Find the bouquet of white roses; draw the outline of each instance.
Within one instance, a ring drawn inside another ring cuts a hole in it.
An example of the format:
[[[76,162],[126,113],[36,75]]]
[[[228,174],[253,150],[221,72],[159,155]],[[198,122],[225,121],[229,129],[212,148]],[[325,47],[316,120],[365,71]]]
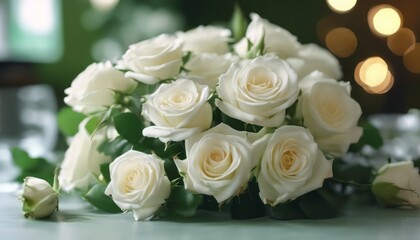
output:
[[[358,122],[362,112],[360,106],[351,96],[349,82],[339,81],[341,74],[339,63],[329,52],[314,44],[302,44],[288,31],[252,13],[249,26],[237,14],[233,36],[230,29],[214,26],[201,26],[186,32],[178,32],[172,35],[165,34],[131,45],[117,63],[105,62],[92,64],[79,74],[66,91],[65,103],[72,108],[61,112],[62,118],[78,116],[78,130],[70,139],[58,176],[59,187],[66,192],[77,190],[82,197],[100,209],[111,212],[132,211],[136,220],[175,215],[192,217],[198,209],[229,210],[234,218],[250,218],[270,214],[275,218],[291,218],[300,217],[323,218],[316,213],[329,208],[321,188],[325,180],[333,176],[333,159],[345,155],[351,144],[358,141],[363,131]]]

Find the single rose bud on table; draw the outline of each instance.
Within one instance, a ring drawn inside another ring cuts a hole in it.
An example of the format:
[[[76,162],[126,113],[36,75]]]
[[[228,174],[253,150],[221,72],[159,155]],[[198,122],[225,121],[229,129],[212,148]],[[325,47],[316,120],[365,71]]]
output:
[[[45,180],[33,177],[27,177],[24,179],[24,183],[23,192],[21,198],[23,202],[23,208],[24,216],[27,218],[39,219],[48,217],[54,213],[58,208],[58,192],[51,187],[51,185]]]
[[[420,178],[419,169],[414,167],[413,161],[402,161],[404,162],[389,163],[380,168],[372,184],[372,191],[380,205],[388,207],[403,207],[420,208]]]

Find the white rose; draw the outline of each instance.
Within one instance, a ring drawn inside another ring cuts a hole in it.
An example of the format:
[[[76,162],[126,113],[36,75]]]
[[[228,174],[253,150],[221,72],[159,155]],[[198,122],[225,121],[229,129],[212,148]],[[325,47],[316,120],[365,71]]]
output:
[[[170,195],[170,181],[165,175],[163,161],[155,156],[132,150],[130,150],[113,161],[110,165],[110,173],[111,181],[105,191],[105,195],[110,195],[117,206],[124,210],[133,210],[135,220],[143,220],[152,217],[155,213]]]
[[[115,70],[110,62],[106,62],[102,63],[94,63],[90,65],[74,79],[70,87],[64,91],[68,95],[64,98],[64,102],[78,112],[82,112],[86,114],[104,110],[115,102],[115,92],[120,92],[127,93],[132,91],[136,87],[136,83],[134,80],[124,77],[124,74],[117,70]]]
[[[419,169],[415,168],[412,161],[404,161],[400,162],[387,164],[380,168],[377,175],[372,183],[372,191],[379,203],[385,206],[394,206],[420,208],[420,180]]]
[[[302,115],[304,125],[308,127],[312,133],[319,146],[324,152],[337,157],[342,156],[347,152],[350,144],[358,141],[362,134],[362,128],[357,126],[360,117],[362,113],[360,105],[355,100],[351,98],[350,93],[351,88],[349,82],[340,82],[326,77],[321,72],[313,72],[300,81],[299,85],[302,91],[301,95],[298,102],[298,114]]]
[[[304,194],[319,188],[323,185],[324,179],[332,177],[332,161],[327,160],[319,149],[311,134],[307,129],[297,126],[286,125],[277,129],[268,143],[262,158],[259,172],[257,179],[260,191],[260,197],[265,204],[269,204],[273,206],[296,198]]]
[[[100,174],[100,165],[112,161],[111,157],[105,155],[97,150],[98,146],[105,140],[105,129],[98,130],[91,136],[84,127],[88,120],[85,120],[80,123],[78,132],[72,139],[69,148],[65,151],[64,159],[60,167],[60,171],[58,177],[59,182],[62,189],[67,192],[76,189],[83,192],[87,190],[89,186],[97,182],[97,178]]]
[[[215,89],[216,85],[218,84],[219,76],[227,71],[229,66],[237,59],[230,54],[220,55],[212,53],[205,53],[192,56],[190,60],[186,63],[185,68],[188,70],[185,75],[190,79],[195,81],[203,85],[208,85],[211,89]]]
[[[25,218],[35,218],[35,219],[48,217],[56,211],[58,207],[58,193],[51,187],[49,183],[42,179],[37,178],[33,177],[26,177],[24,180],[23,192],[21,198],[23,201],[23,210]]]
[[[266,139],[262,138],[252,144],[247,138],[247,132],[236,131],[227,125],[223,123],[198,135],[194,135],[186,140],[186,160],[174,160],[180,173],[184,178],[184,183],[187,190],[192,192],[214,196],[218,203],[222,203],[245,190],[253,169],[259,160],[261,153],[261,147]]]
[[[261,41],[264,36],[264,47],[265,45],[264,53],[274,53],[279,57],[284,59],[290,57],[295,56],[300,48],[300,44],[297,40],[296,36],[293,35],[288,31],[276,25],[271,23],[267,20],[260,17],[258,14],[253,13],[249,16],[251,16],[251,21],[247,29],[245,38],[240,41],[234,46],[235,51],[241,56],[245,58],[248,51],[248,41],[250,41],[254,46],[261,42]]]
[[[298,52],[296,57],[290,58],[286,60],[294,67],[298,74],[298,78],[300,79],[304,77],[313,71],[317,70],[323,73],[329,77],[335,79],[341,79],[342,76],[341,67],[338,60],[335,57],[335,56],[328,51],[315,44],[306,44],[301,47]]]
[[[207,53],[224,54],[228,52],[229,48],[228,41],[231,35],[230,30],[225,28],[213,26],[200,26],[196,28],[185,32],[177,32],[176,35],[182,40],[183,44],[183,51],[191,51],[194,53]]]
[[[281,125],[285,117],[285,110],[296,101],[299,91],[297,79],[295,71],[284,61],[275,56],[266,56],[258,57],[252,60],[245,60],[240,63],[233,63],[227,72],[220,77],[219,85],[216,89],[219,97],[216,101],[217,107],[225,114],[233,118],[239,119],[244,122],[266,127],[277,127]]]
[[[143,83],[153,85],[164,79],[172,78],[178,74],[182,63],[182,57],[183,57],[181,40],[174,36],[163,34],[154,38],[143,41],[129,46],[129,48],[119,61],[117,63],[116,68],[129,71],[125,73],[125,77],[130,77]]]
[[[193,81],[185,79],[178,79],[170,84],[161,84],[155,92],[147,97],[147,101],[143,105],[143,109],[142,114],[145,119],[152,122],[155,126],[146,127],[143,131],[144,136],[159,138],[162,142],[175,141],[181,141],[194,134],[204,131],[210,127],[212,120],[212,109],[208,102],[209,94],[209,90],[208,86],[198,84]]]

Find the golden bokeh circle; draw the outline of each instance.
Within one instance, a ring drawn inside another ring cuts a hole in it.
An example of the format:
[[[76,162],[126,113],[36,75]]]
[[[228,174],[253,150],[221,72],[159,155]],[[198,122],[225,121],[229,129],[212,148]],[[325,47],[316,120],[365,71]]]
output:
[[[411,29],[405,28],[400,28],[396,33],[392,35],[387,38],[387,44],[389,49],[395,54],[399,56],[403,56],[408,49],[413,45],[415,44],[416,40],[415,34],[414,33]]]
[[[409,48],[404,55],[403,59],[404,65],[406,68],[408,70],[413,73],[419,74],[420,72],[420,43],[416,43]]]
[[[390,72],[386,63],[382,58],[376,56],[374,57],[370,57],[365,60],[358,63],[356,67],[354,72],[354,76],[356,83],[362,87],[366,92],[376,94],[382,94],[388,91],[393,86],[394,82],[394,78],[391,72]]]
[[[331,30],[327,33],[325,40],[326,45],[329,50],[337,56],[343,58],[351,56],[355,51],[357,47],[357,38],[356,36],[350,29],[342,27],[338,27]]]
[[[344,13],[349,11],[352,9],[353,9],[357,2],[357,0],[326,0],[327,3],[331,10],[336,11],[334,12]]]
[[[395,33],[400,29],[403,24],[403,20],[402,15],[399,10],[394,7],[390,5],[385,4],[381,4],[374,7],[369,10],[367,18],[368,18],[368,24],[370,28],[373,33],[379,36],[389,36]]]

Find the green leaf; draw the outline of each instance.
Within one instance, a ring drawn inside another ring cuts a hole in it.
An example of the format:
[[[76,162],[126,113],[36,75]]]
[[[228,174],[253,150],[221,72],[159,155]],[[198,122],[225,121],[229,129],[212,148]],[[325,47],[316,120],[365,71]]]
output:
[[[289,201],[285,203],[279,204],[271,208],[271,217],[275,219],[282,220],[306,219],[306,216],[302,211],[297,200],[293,200],[295,201]]]
[[[82,197],[97,209],[102,210],[111,213],[121,213],[122,211],[113,201],[110,197],[104,194],[105,188],[106,190],[107,185],[103,183],[99,183],[95,185]]]
[[[139,143],[133,145],[133,149],[139,151],[149,154],[158,152],[163,151],[165,146],[164,143],[160,142],[160,141],[153,138],[145,137],[143,137],[140,141]],[[158,154],[157,155],[162,158],[162,156]]]
[[[117,115],[117,116],[114,117],[114,124],[117,131],[120,135],[121,137],[125,139],[129,142],[135,144],[139,142],[142,137],[142,132],[144,128],[144,125],[138,117],[132,113],[128,112]]]
[[[113,140],[109,141],[110,140],[107,140],[100,144],[98,148],[98,151],[103,153],[106,155],[110,156],[114,159],[131,149],[133,145],[131,144],[126,140],[120,137],[118,137]]]
[[[42,164],[38,164],[35,168],[28,170],[22,171],[22,169],[20,173],[15,179],[15,181],[22,182],[25,177],[30,176],[38,178],[43,179],[52,185],[54,182],[54,176],[55,166],[49,163],[45,164],[41,163]]]
[[[198,209],[209,211],[214,211],[219,212],[224,210],[223,206],[224,207],[225,205],[225,209],[229,209],[228,204],[227,204],[220,206],[214,197],[215,196],[203,195],[203,200]]]
[[[261,36],[261,38],[258,43],[257,42],[254,46],[249,40],[248,43],[249,44],[251,44],[251,48],[250,49],[247,53],[247,56],[245,56],[249,59],[252,59],[258,56],[264,55],[265,47],[265,33],[263,28],[262,38]]]
[[[192,52],[191,51],[187,51],[187,53],[186,51],[182,57],[182,65],[185,66],[185,65],[190,59],[192,55]]]
[[[159,139],[154,139],[153,148],[154,151],[159,157],[164,158],[169,158],[173,159],[176,155],[179,159],[184,159],[185,155],[184,142],[171,142],[166,145],[158,140]]]
[[[73,111],[70,107],[66,107],[61,109],[58,113],[58,117],[57,119],[59,128],[62,133],[67,136],[74,136],[78,131],[78,127],[81,121],[86,117],[84,114]]]
[[[91,117],[90,117],[85,126],[86,131],[90,134],[93,134],[97,128],[98,128],[101,121],[101,118],[98,116],[93,116]]]
[[[102,175],[103,176],[105,181],[108,183],[111,181],[109,166],[112,163],[105,163],[100,165],[100,171]]]
[[[172,186],[171,190],[171,194],[167,200],[166,207],[172,214],[181,216],[186,217],[190,217],[195,215],[197,207],[201,204],[203,199],[201,195],[191,193],[186,191],[183,186]]]
[[[231,20],[231,27],[233,35],[234,40],[237,41],[238,41],[244,37],[246,32],[248,23],[243,14],[238,4],[235,4],[234,9],[234,11]]]
[[[180,175],[173,159],[164,158],[164,168],[167,176],[170,181],[174,180],[180,177]]]
[[[259,191],[258,186],[255,180],[254,180],[249,183],[248,189],[243,193],[239,195],[234,197],[231,201],[231,217],[234,219],[248,219],[261,217],[267,215],[265,205],[261,200],[259,196]]]
[[[16,166],[20,168],[20,169],[24,171],[33,169],[34,168],[42,161],[41,159],[31,158],[27,152],[19,148],[15,147],[11,149],[11,151],[12,157]]]
[[[307,218],[314,219],[327,219],[337,217],[339,214],[339,210],[334,204],[330,202],[325,198],[316,190],[306,194],[302,196],[298,199],[299,206],[301,210]]]
[[[234,118],[232,118],[225,114],[221,113],[221,116],[222,122],[228,125],[236,130],[241,131],[255,132],[259,132],[262,128],[261,126],[250,124],[248,124],[244,122]]]
[[[378,129],[369,122],[368,121],[364,121],[361,126],[363,129],[363,133],[361,137],[357,143],[351,145],[349,149],[349,151],[353,152],[357,152],[361,150],[365,145],[369,145],[375,149],[379,149],[383,144],[383,139]]]
[[[342,161],[336,160],[338,161],[334,161],[333,165],[334,179],[339,179],[337,180],[351,182],[359,184],[369,184],[371,181],[373,177],[373,171],[372,167],[355,164],[352,164],[346,163]]]
[[[31,176],[43,179],[52,184],[54,179],[55,165],[49,162],[45,159],[40,157],[36,158],[31,157],[27,152],[21,149],[15,147],[11,149],[12,157],[15,164],[20,170],[19,175],[14,180],[21,182],[26,176]]]

